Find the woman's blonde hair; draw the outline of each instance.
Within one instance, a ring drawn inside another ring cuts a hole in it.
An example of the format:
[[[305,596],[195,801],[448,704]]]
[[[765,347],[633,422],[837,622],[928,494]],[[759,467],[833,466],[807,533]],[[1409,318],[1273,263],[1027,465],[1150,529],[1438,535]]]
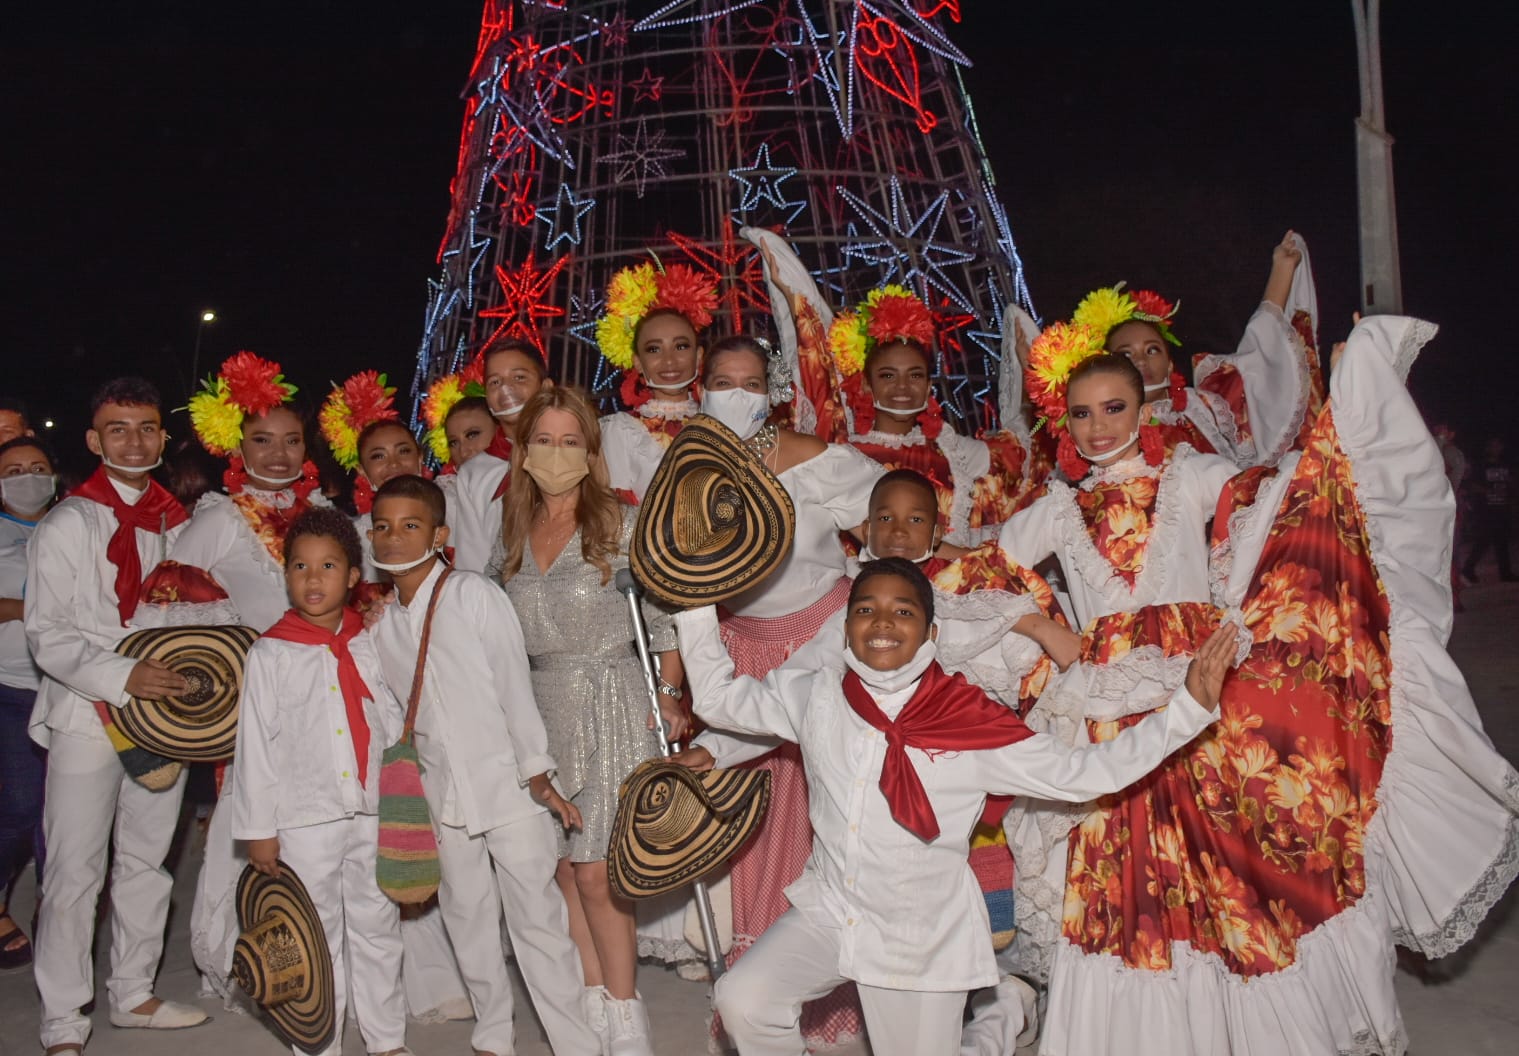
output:
[[[505,556],[501,576],[504,583],[521,570],[533,516],[543,504],[543,496],[534,478],[523,468],[532,437],[543,414],[553,409],[573,414],[584,436],[590,472],[579,484],[576,516],[581,535],[581,557],[601,571],[603,586],[612,576],[609,558],[618,554],[623,514],[622,504],[611,486],[601,451],[602,440],[598,417],[585,391],[576,385],[557,385],[540,390],[524,404],[517,421],[511,463],[511,478],[503,501],[502,534]]]

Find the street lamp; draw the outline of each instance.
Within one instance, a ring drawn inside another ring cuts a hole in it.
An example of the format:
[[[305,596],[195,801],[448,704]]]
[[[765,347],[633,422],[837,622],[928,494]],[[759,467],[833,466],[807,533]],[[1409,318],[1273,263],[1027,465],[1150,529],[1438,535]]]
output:
[[[205,327],[217,321],[217,315],[215,311],[210,309],[205,309],[200,312],[192,357],[191,391],[193,392],[199,381],[198,368],[199,357],[203,334]]]
[[[1359,231],[1363,314],[1402,314],[1402,296],[1392,162],[1393,139],[1386,131],[1380,48],[1380,0],[1351,0],[1356,38],[1361,109],[1356,124]]]

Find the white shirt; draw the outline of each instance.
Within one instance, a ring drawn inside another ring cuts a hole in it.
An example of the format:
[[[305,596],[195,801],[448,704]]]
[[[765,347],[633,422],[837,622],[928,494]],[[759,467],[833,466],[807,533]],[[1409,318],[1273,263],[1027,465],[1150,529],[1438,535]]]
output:
[[[453,492],[448,497],[449,544],[454,548],[454,568],[483,574],[492,552],[492,548],[502,531],[502,499],[493,497],[510,470],[511,463],[482,451],[459,467]]]
[[[651,399],[636,411],[611,413],[600,419],[602,438],[602,456],[608,472],[611,488],[633,492],[640,503],[667,448],[656,438],[642,420],[646,417],[668,419],[685,419],[699,412],[699,405],[693,400],[687,398],[678,400]]]
[[[192,517],[171,548],[170,557],[181,564],[192,565],[208,573],[225,590],[236,609],[241,623],[261,632],[276,623],[289,607],[283,565],[267,550],[229,495],[210,491],[201,498]],[[291,488],[273,492],[249,489],[250,493],[276,509],[288,509],[296,498]],[[330,505],[320,493],[313,492],[309,500],[314,507]]]
[[[1046,494],[1008,520],[1000,533],[999,544],[1012,561],[1031,569],[1053,554],[1059,558],[1079,628],[1087,626],[1094,618],[1118,612],[1135,612],[1149,605],[1210,601],[1207,528],[1224,485],[1239,471],[1231,461],[1218,455],[1198,453],[1183,443],[1165,467],[1151,467],[1139,456],[1091,473],[1081,484],[1086,489],[1101,481],[1160,475],[1142,571],[1137,574],[1132,589],[1094,545],[1076,500],[1075,490],[1060,481],[1050,481]]]
[[[0,599],[24,599],[27,574],[27,545],[36,525],[0,511]],[[0,623],[0,685],[27,690],[38,689],[41,674],[32,659],[23,621],[16,619]]]
[[[63,499],[38,524],[29,543],[25,619],[26,634],[35,662],[44,674],[31,720],[32,738],[46,748],[51,729],[105,742],[106,737],[92,702],[127,703],[126,681],[138,661],[117,655],[113,649],[131,630],[122,625],[115,592],[116,568],[106,557],[106,548],[119,523],[109,507],[78,496]],[[134,533],[144,577],[161,562],[183,529],[183,523],[161,534],[139,529]],[[128,503],[139,501],[143,494],[111,481]]]
[[[262,637],[250,649],[242,684],[235,759],[230,797],[232,837],[241,840],[275,837],[278,831],[331,821],[359,814],[377,814],[380,760],[384,750],[399,738],[402,718],[384,682],[377,652],[367,630],[350,641],[349,649],[371,695],[363,704],[369,732],[366,783],[360,784],[352,732],[338,678],[338,660],[330,648]]]
[[[471,836],[543,811],[526,788],[527,779],[557,768],[548,751],[547,735],[533,695],[523,637],[514,608],[503,590],[478,574],[457,570],[448,579],[434,615],[422,693],[414,731],[425,793],[434,822],[465,827]],[[439,560],[407,606],[393,601],[373,630],[386,681],[395,693],[403,719],[428,602],[445,565]]]
[[[847,444],[831,444],[824,452],[777,475],[793,502],[796,511],[794,544],[786,558],[761,583],[725,603],[730,612],[747,617],[772,618],[798,612],[814,602],[846,573],[846,555],[838,533],[859,527],[868,517],[870,494],[877,479],[886,471],[882,466]]]
[[[926,842],[897,822],[879,785],[887,739],[854,713],[843,696],[841,661],[814,672],[781,667],[762,680],[734,677],[732,663],[718,636],[715,613],[709,606],[677,615],[682,652],[697,714],[709,723],[752,734],[768,734],[800,743],[809,789],[809,815],[814,834],[812,854],[800,878],[785,891],[795,908],[843,930],[838,969],[843,977],[871,986],[918,991],[956,991],[994,985],[998,980],[984,900],[967,860],[970,834],[990,792],[1080,802],[1125,788],[1191,739],[1215,718],[1180,688],[1164,712],[1144,720],[1113,741],[1074,750],[1041,733],[1004,748],[934,754],[907,749],[940,826],[939,837]],[[884,714],[893,719],[912,695],[916,681],[904,691],[876,698]]]

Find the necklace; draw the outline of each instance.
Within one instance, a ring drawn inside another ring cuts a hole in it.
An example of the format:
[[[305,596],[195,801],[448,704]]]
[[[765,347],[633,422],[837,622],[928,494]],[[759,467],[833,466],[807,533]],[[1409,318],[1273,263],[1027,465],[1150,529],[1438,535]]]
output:
[[[770,455],[774,452],[778,464],[778,448],[779,430],[777,425],[772,422],[767,422],[752,436],[744,441],[754,455],[758,458],[762,465],[766,465]]]

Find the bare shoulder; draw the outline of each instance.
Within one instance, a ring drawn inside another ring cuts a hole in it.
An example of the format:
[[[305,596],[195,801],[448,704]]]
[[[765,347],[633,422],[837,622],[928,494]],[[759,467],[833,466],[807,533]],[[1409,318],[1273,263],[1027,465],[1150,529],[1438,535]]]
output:
[[[781,472],[815,458],[828,450],[828,444],[815,436],[782,429],[779,434],[779,445],[778,460]]]

